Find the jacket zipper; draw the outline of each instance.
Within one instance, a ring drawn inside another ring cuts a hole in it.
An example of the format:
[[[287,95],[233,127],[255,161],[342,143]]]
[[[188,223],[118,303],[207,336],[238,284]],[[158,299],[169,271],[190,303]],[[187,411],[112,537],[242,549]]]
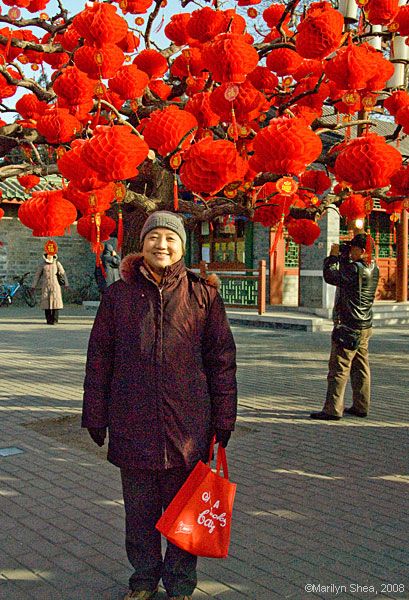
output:
[[[158,286],[159,293],[160,297],[160,358],[160,375],[162,380],[163,374],[163,289]],[[163,406],[162,395],[161,400],[162,405],[161,408],[163,420],[164,445],[164,455],[165,469],[168,468],[169,461],[168,460],[168,454],[166,440],[165,421],[163,411]]]

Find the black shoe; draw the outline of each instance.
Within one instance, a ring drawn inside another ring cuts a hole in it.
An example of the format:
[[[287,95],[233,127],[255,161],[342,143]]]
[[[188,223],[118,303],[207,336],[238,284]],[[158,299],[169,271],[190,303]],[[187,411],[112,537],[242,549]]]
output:
[[[337,421],[341,419],[341,417],[339,416],[329,414],[323,411],[319,411],[321,412],[314,412],[310,414],[310,418],[317,420],[324,420],[328,421],[332,420]]]
[[[361,411],[359,411],[352,406],[349,408],[347,408],[344,410],[344,414],[355,416],[360,418],[364,418],[368,416],[367,415],[368,413]]]

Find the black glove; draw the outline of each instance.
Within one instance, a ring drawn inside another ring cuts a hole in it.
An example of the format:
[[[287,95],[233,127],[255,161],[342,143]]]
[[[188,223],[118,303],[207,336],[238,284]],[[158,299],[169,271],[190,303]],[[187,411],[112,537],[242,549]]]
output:
[[[92,439],[98,446],[102,447],[104,444],[105,439],[106,435],[106,427],[103,427],[99,428],[87,428],[90,435]]]
[[[216,429],[215,434],[216,432],[216,443],[218,443],[224,448],[226,448],[228,444],[229,440],[231,436],[231,431],[229,430],[220,429]]]

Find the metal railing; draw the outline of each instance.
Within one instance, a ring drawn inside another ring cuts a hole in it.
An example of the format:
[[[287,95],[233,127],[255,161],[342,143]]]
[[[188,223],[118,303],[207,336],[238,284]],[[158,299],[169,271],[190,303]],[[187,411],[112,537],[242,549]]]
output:
[[[264,314],[266,309],[266,260],[260,260],[258,264],[258,269],[245,269],[238,271],[210,271],[217,275],[221,281],[221,288],[220,293],[226,305],[236,307],[257,307],[258,314]],[[199,263],[201,277],[207,278],[208,273],[208,265],[204,260]]]

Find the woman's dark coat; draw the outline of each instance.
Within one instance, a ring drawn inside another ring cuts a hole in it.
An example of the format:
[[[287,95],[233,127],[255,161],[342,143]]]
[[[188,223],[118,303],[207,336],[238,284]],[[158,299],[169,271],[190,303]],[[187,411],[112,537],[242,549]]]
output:
[[[233,430],[236,417],[237,400],[235,346],[222,301],[217,289],[185,268],[183,260],[167,268],[159,286],[144,267],[142,258],[135,255],[128,255],[121,263],[121,279],[110,286],[103,296],[90,337],[84,389],[83,427],[109,427],[109,444],[108,459],[119,467],[150,469],[171,468],[184,465],[191,467],[200,459],[206,461],[210,439],[216,428]]]

